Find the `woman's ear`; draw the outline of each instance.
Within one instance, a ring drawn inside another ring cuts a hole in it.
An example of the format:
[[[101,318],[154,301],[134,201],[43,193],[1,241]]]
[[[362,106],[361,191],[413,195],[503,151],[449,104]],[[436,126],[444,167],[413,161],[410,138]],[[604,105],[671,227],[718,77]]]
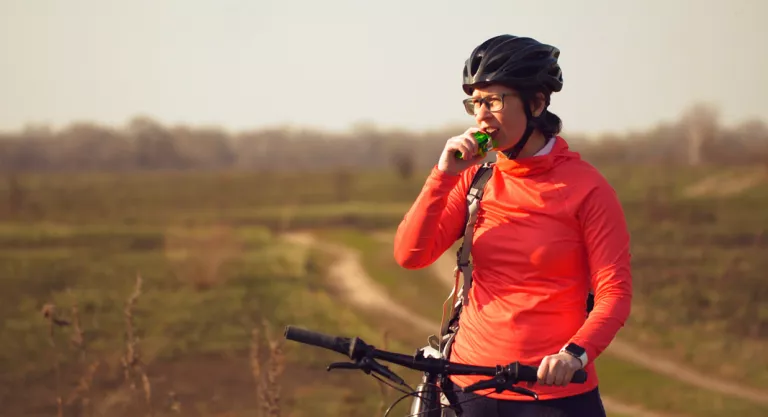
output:
[[[546,99],[543,93],[537,92],[534,97],[533,103],[531,103],[532,107],[532,115],[535,117],[539,117],[543,113],[546,108]]]

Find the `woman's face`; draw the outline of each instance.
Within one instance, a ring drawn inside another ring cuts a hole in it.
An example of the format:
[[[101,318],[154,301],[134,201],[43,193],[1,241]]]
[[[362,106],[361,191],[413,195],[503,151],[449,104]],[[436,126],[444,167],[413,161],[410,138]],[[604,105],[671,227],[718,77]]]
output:
[[[522,136],[527,126],[527,119],[523,107],[522,99],[515,90],[501,85],[492,85],[484,87],[476,88],[471,97],[464,102],[468,112],[473,112],[478,128],[482,129],[491,134],[498,144],[497,151],[504,151],[514,146]],[[537,108],[533,110],[534,118],[540,114],[543,108]]]

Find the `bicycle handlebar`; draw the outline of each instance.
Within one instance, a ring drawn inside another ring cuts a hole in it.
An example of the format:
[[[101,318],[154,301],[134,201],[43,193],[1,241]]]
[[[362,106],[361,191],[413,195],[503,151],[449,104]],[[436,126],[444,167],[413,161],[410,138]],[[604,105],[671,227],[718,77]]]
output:
[[[357,363],[351,364],[332,364],[328,370],[335,368],[361,369],[368,373],[375,371],[400,384],[405,382],[385,366],[379,364],[374,360],[379,359],[415,370],[444,375],[481,375],[495,377],[503,376],[502,380],[495,378],[479,382],[463,390],[467,392],[496,387],[507,384],[507,379],[512,384],[519,382],[537,382],[538,367],[521,364],[517,361],[507,365],[498,365],[493,367],[469,365],[454,363],[447,360],[424,357],[421,351],[412,356],[377,349],[367,344],[361,339],[357,337],[353,338],[333,336],[288,325],[285,330],[285,338],[297,342],[327,349],[347,356]],[[577,370],[570,382],[583,383],[587,380],[587,373],[583,370]]]
[[[351,338],[338,337],[304,329],[298,328],[291,326],[287,326],[285,330],[285,339],[296,341],[301,343],[320,347],[337,352],[344,355],[350,355]]]

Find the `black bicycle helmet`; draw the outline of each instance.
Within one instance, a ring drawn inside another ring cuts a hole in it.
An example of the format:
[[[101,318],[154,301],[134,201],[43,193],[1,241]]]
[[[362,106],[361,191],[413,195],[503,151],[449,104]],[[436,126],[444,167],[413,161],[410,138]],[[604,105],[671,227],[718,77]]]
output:
[[[560,51],[556,47],[541,43],[532,38],[509,35],[500,35],[487,40],[474,49],[465,63],[463,74],[463,89],[466,94],[471,95],[475,87],[492,84],[501,84],[518,90],[521,94],[528,125],[523,135],[516,145],[503,153],[510,159],[515,159],[527,142],[535,127],[535,120],[530,109],[530,102],[535,92],[544,92],[548,106],[550,93],[561,91],[563,84],[562,72],[558,62]]]
[[[558,62],[560,53],[559,49],[553,46],[541,43],[529,37],[519,37],[511,35],[500,35],[487,40],[473,50],[470,57],[466,60],[463,75],[463,89],[470,96],[474,86],[495,83],[503,84],[516,89],[542,91],[550,93],[561,91],[563,84],[562,72]]]

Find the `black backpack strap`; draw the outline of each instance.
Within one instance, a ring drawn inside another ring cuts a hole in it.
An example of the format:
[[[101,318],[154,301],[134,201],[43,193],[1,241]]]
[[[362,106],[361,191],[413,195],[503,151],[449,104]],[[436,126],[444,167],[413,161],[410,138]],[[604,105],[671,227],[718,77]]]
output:
[[[457,238],[461,238],[465,236],[468,227],[474,227],[474,222],[470,225],[470,219],[472,204],[473,202],[481,200],[484,193],[484,188],[487,182],[493,173],[493,162],[486,162],[478,169],[474,175],[466,196],[467,211],[465,217],[465,228],[461,230],[461,232]]]
[[[486,163],[481,166],[476,173],[470,186],[466,196],[467,212],[465,223],[465,228],[462,234],[464,239],[457,253],[457,267],[461,272],[463,276],[463,283],[462,288],[458,295],[462,302],[462,305],[466,305],[468,299],[467,296],[471,284],[472,274],[472,267],[469,261],[473,242],[474,229],[478,214],[479,204],[484,194],[484,188],[493,173],[493,168],[491,163]]]
[[[484,188],[493,173],[493,164],[489,162],[482,165],[475,174],[466,195],[467,212],[465,218],[465,226],[458,238],[464,239],[460,248],[457,252],[457,265],[454,270],[454,287],[446,302],[450,302],[448,315],[445,314],[446,304],[443,305],[443,317],[439,342],[439,349],[445,360],[449,359],[455,334],[458,330],[458,318],[464,305],[466,304],[468,299],[467,294],[471,285],[472,273],[472,266],[469,261],[472,245],[472,240],[480,201],[484,193]],[[463,411],[454,390],[454,385],[448,376],[443,375],[440,379],[440,385],[444,396],[457,415],[461,415]],[[464,277],[460,288],[459,284],[459,275]]]
[[[462,305],[466,304],[467,300],[465,296],[471,286],[472,266],[468,260],[471,253],[472,240],[479,204],[484,192],[485,185],[493,173],[492,163],[485,163],[476,171],[466,195],[467,213],[465,219],[465,227],[459,238],[463,237],[464,239],[460,248],[457,252],[457,262],[454,272],[454,286],[443,306],[443,317],[441,321],[441,338],[447,334],[451,324],[456,322]],[[463,276],[462,285],[459,284],[459,276]]]

